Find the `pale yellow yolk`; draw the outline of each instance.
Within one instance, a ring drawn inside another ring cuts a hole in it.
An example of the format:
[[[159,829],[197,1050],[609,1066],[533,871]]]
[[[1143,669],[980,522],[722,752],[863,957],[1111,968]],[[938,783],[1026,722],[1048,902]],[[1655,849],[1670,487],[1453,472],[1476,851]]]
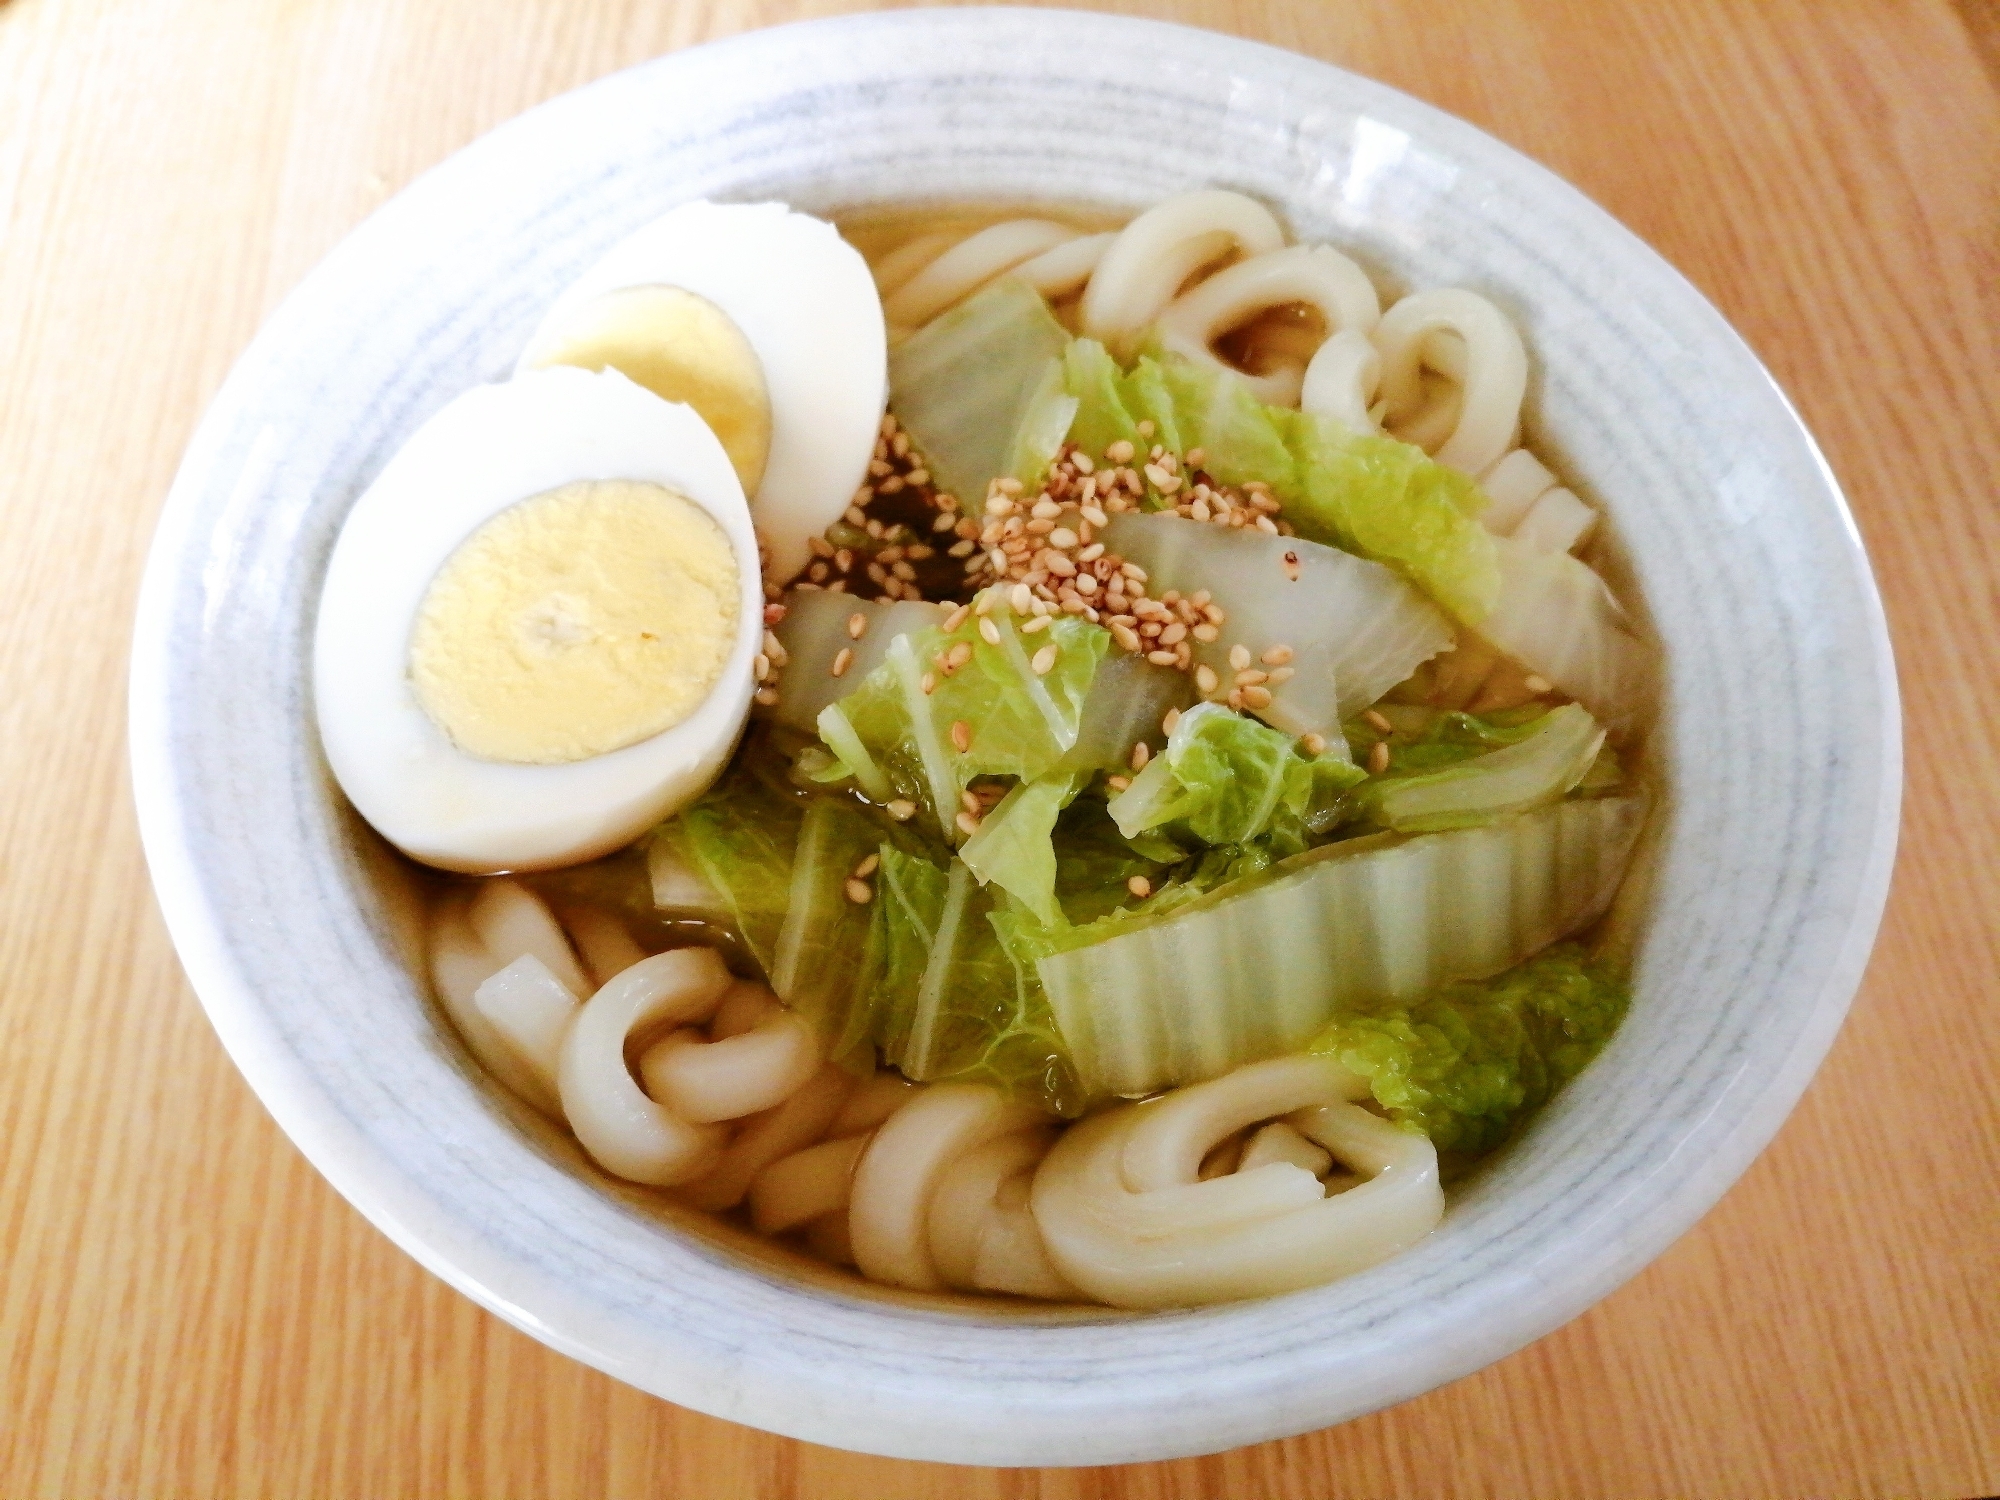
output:
[[[563,364],[595,371],[612,368],[665,399],[692,406],[721,441],[747,497],[754,498],[764,473],[771,437],[770,405],[762,367],[746,337],[732,320],[706,299],[675,286],[644,286],[618,290],[593,299],[576,309],[531,351],[527,362],[533,369]]]
[[[447,559],[426,590],[409,642],[409,677],[423,709],[462,751],[487,760],[537,764],[572,763],[637,743],[683,722],[706,699],[721,673],[737,634],[740,580],[735,552],[715,520],[682,495],[653,483],[618,480],[576,482],[519,502],[478,527]]]

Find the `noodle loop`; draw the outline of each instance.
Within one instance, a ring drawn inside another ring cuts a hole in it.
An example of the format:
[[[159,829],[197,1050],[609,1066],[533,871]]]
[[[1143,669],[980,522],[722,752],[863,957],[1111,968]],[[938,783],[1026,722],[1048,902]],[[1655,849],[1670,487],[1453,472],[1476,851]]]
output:
[[[1365,1268],[1410,1245],[1434,1228],[1443,1211],[1435,1151],[1427,1138],[1399,1128],[1347,1101],[1366,1096],[1366,1082],[1332,1059],[1306,1056],[1257,1063],[1149,1102],[1113,1108],[1069,1128],[1033,1180],[1032,1206],[1051,1258],[1062,1273],[1094,1298],[1129,1308],[1185,1306],[1299,1289]],[[1289,1159],[1259,1158],[1246,1146],[1242,1170],[1202,1181],[1199,1166],[1217,1141],[1257,1119],[1282,1116],[1298,1135],[1369,1179],[1329,1199],[1314,1174]]]
[[[1387,407],[1384,423],[1395,436],[1423,448],[1440,462],[1477,476],[1512,446],[1525,393],[1527,370],[1525,351],[1515,325],[1488,300],[1465,290],[1447,289],[1416,293],[1399,300],[1384,315],[1374,337],[1383,359],[1381,393]],[[1445,394],[1426,389],[1425,369],[1443,378]]]
[[[1140,335],[1154,322],[1193,273],[1235,251],[1254,257],[1283,247],[1284,231],[1267,208],[1242,194],[1221,190],[1204,190],[1178,195],[1139,215],[1120,231],[1103,255],[1084,292],[1080,315],[1085,334],[1106,344],[1118,356],[1127,358]]]
[[[1304,373],[1301,365],[1285,365],[1266,374],[1237,370],[1212,352],[1213,342],[1262,311],[1296,302],[1310,306],[1321,315],[1330,334],[1351,331],[1364,335],[1375,328],[1381,317],[1376,291],[1364,272],[1350,258],[1327,246],[1294,246],[1254,256],[1215,273],[1172,302],[1158,320],[1161,341],[1166,351],[1214,368],[1231,370],[1244,380],[1262,403],[1280,406],[1298,406]]]

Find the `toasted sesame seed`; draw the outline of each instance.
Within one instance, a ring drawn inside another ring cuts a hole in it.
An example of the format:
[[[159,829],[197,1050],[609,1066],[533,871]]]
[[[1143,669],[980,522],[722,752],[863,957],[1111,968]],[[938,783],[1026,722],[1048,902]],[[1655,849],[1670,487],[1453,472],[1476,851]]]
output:
[[[1376,710],[1370,709],[1363,716],[1365,721],[1380,733],[1386,735],[1393,732],[1393,723],[1385,716]]]
[[[979,631],[980,635],[988,644],[997,646],[1000,642],[1000,634],[997,626],[991,617],[980,620]]]
[[[1131,784],[1130,778],[1115,774],[1107,777],[1107,784],[1115,791],[1125,791]]]
[[[1256,529],[1267,534],[1274,535],[1279,534],[1278,527],[1265,515],[1259,514],[1254,519],[1253,523]]]
[[[1251,709],[1262,709],[1270,707],[1272,702],[1272,694],[1268,688],[1260,685],[1249,685],[1240,689],[1244,704]]]
[[[1293,649],[1287,645],[1280,644],[1268,648],[1261,654],[1260,659],[1266,666],[1280,666],[1288,664],[1294,659]]]
[[[1058,648],[1056,642],[1050,642],[1039,650],[1032,659],[1031,666],[1036,675],[1045,676],[1052,670],[1056,663],[1058,655]]]
[[[848,525],[856,527],[864,527],[868,518],[858,506],[851,506],[843,513],[843,519]]]
[[[1295,674],[1295,669],[1288,666],[1272,668],[1268,675],[1268,681],[1271,685],[1276,686],[1290,680]]]
[[[907,480],[909,484],[921,486],[929,483],[931,478],[929,471],[923,467],[918,467],[908,471]]]
[[[1177,621],[1166,626],[1161,632],[1159,639],[1162,646],[1171,646],[1178,643],[1186,637],[1188,630],[1186,625]]]
[[[1524,678],[1523,685],[1527,690],[1538,695],[1549,693],[1553,688],[1553,684],[1546,678],[1538,674],[1530,674]]]
[[[1170,708],[1163,717],[1161,726],[1164,733],[1170,736],[1180,721],[1182,711],[1178,708]]]
[[[808,545],[810,553],[817,558],[831,558],[835,549],[824,537],[816,536],[808,539]]]
[[[1390,757],[1390,750],[1386,741],[1377,741],[1370,751],[1368,759],[1368,769],[1371,774],[1381,774],[1388,768]]]
[[[771,626],[781,622],[785,619],[788,612],[787,606],[781,603],[770,603],[765,606],[763,617],[766,626]]]
[[[1080,573],[1075,579],[1075,588],[1081,594],[1087,597],[1095,594],[1099,586],[1098,581],[1094,576],[1088,573]]]
[[[985,617],[998,602],[998,597],[993,591],[989,590],[981,593],[973,604],[973,611],[975,615]],[[997,559],[994,564],[996,568],[1003,564]]]
[[[1108,517],[1104,511],[1092,505],[1086,504],[1081,509],[1081,516],[1083,520],[1094,527],[1102,528],[1108,524]]]
[[[758,690],[755,694],[755,701],[764,706],[772,706],[778,702],[779,695],[775,688],[767,687]]]
[[[1078,545],[1079,539],[1075,532],[1065,527],[1057,527],[1048,534],[1049,545],[1067,551],[1073,549]]]
[[[1315,732],[1310,732],[1303,736],[1301,742],[1310,755],[1317,756],[1324,753],[1327,747],[1327,742],[1325,737]]]
[[[968,837],[978,832],[980,826],[980,819],[971,812],[961,810],[956,815],[954,821],[957,827]]]
[[[1152,892],[1151,882],[1144,876],[1134,875],[1127,881],[1127,887],[1131,894],[1142,900],[1149,898]]]
[[[869,903],[873,894],[872,889],[865,880],[850,877],[845,884],[845,893],[848,900],[857,905],[865,905]]]
[[[1231,688],[1227,694],[1225,701],[1228,707],[1234,711],[1240,711],[1245,707],[1243,690]]]
[[[851,665],[855,655],[851,648],[842,648],[833,661],[831,667],[831,675],[836,678],[841,677]]]
[[[1015,614],[1027,614],[1032,610],[1034,594],[1026,583],[1016,583],[1010,593],[1010,604]]]
[[[1045,613],[1039,613],[1029,618],[1021,625],[1020,630],[1023,635],[1033,634],[1046,629],[1052,623],[1052,616]]]
[[[1115,641],[1122,649],[1129,653],[1136,653],[1140,651],[1142,643],[1137,633],[1128,625],[1120,623],[1113,623],[1110,628]]]
[[[895,799],[885,805],[885,811],[897,822],[907,821],[914,816],[916,809],[915,803],[907,799]]]
[[[984,805],[979,796],[970,789],[962,790],[960,795],[961,805],[965,810],[976,816],[980,815]]]
[[[955,643],[944,656],[944,666],[947,672],[954,672],[960,669],[970,661],[973,654],[973,648],[969,642],[960,641]]]
[[[1229,663],[1232,668],[1239,671],[1249,667],[1251,660],[1251,654],[1246,646],[1239,643],[1232,647],[1229,653]]]
[[[960,753],[969,751],[972,735],[971,725],[966,720],[955,720],[950,727],[950,737],[953,744]]]
[[[975,543],[973,539],[967,538],[957,542],[946,551],[948,556],[961,559],[969,557],[975,549]]]
[[[1198,690],[1205,696],[1215,693],[1219,680],[1216,673],[1204,663],[1196,669],[1195,677]]]
[[[846,630],[851,639],[859,639],[865,632],[868,626],[868,619],[865,613],[855,612],[848,619],[846,623]]]
[[[1269,680],[1269,674],[1257,668],[1248,668],[1235,672],[1234,684],[1239,687],[1247,687],[1261,684]]]
[[[942,511],[932,520],[931,529],[935,532],[944,532],[953,530],[957,523],[957,518],[951,513]]]
[[[1144,769],[1151,756],[1151,749],[1146,741],[1142,740],[1134,744],[1129,759],[1132,770],[1136,772]]]
[[[1190,468],[1200,468],[1205,461],[1206,456],[1205,450],[1199,447],[1188,449],[1186,456],[1186,465]]]
[[[1154,650],[1147,653],[1147,659],[1150,663],[1165,667],[1173,667],[1176,663],[1175,653],[1170,650]]]
[[[871,853],[861,860],[854,869],[852,873],[854,877],[864,879],[874,873],[880,864],[880,853]]]
[[[1134,455],[1134,447],[1129,441],[1121,439],[1109,445],[1105,451],[1105,458],[1113,464],[1122,465],[1128,463]]]
[[[947,634],[955,633],[963,625],[970,614],[970,605],[960,604],[946,617],[942,625],[942,630]]]
[[[1082,563],[1094,562],[1104,555],[1104,544],[1100,542],[1094,542],[1081,550],[1077,555],[1077,560]]]
[[[1138,421],[1135,428],[1142,437],[1150,438],[1155,434],[1156,428],[1151,419]]]
[[[1214,625],[1205,622],[1194,627],[1191,632],[1195,639],[1204,643],[1214,643],[1219,637],[1219,629]]]

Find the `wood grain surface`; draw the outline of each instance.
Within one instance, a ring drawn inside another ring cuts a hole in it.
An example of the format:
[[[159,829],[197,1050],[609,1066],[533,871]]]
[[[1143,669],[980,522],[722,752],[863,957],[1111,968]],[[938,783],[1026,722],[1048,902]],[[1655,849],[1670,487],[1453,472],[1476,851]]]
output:
[[[1875,961],[1832,1057],[1775,1145],[1699,1227],[1616,1296],[1519,1355],[1427,1397],[1337,1429],[1204,1460],[1084,1471],[996,1471],[889,1462],[783,1440],[666,1406],[552,1353],[445,1289],[346,1207],[281,1136],[231,1068],[179,971],[146,883],[126,781],[123,692],[130,610],[152,522],[198,415],[262,317],[346,230],[417,173],[526,106],[613,69],[719,35],[853,6],[797,0],[0,0],[0,1496],[976,1497],[1970,1496],[2000,1491],[2000,1009],[2000,17],[1971,0],[1181,0],[1118,6],[1271,41],[1383,79],[1473,121],[1576,182],[1684,270],[1744,333],[1802,409],[1847,489],[1883,586],[1903,674],[1910,764],[1900,865]]]

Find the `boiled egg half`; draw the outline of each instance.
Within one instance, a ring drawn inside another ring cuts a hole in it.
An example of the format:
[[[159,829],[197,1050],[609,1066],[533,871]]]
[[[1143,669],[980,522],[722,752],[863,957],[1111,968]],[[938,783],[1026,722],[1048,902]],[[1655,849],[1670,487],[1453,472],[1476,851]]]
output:
[[[880,299],[864,259],[830,224],[775,203],[732,205],[700,201],[679,206],[617,244],[554,302],[520,359],[520,372],[557,366],[617,370],[665,399],[690,404],[716,433],[730,457],[769,553],[771,578],[782,583],[806,565],[809,540],[838,518],[865,477],[886,400],[886,339]]]
[[[586,860],[621,846],[707,787],[732,752],[747,715],[763,622],[757,542],[736,468],[708,424],[688,406],[668,402],[617,373],[556,367],[464,393],[423,424],[355,504],[333,549],[316,627],[314,677],[320,733],[334,776],[358,811],[397,847],[431,866],[476,873],[544,868]]]

